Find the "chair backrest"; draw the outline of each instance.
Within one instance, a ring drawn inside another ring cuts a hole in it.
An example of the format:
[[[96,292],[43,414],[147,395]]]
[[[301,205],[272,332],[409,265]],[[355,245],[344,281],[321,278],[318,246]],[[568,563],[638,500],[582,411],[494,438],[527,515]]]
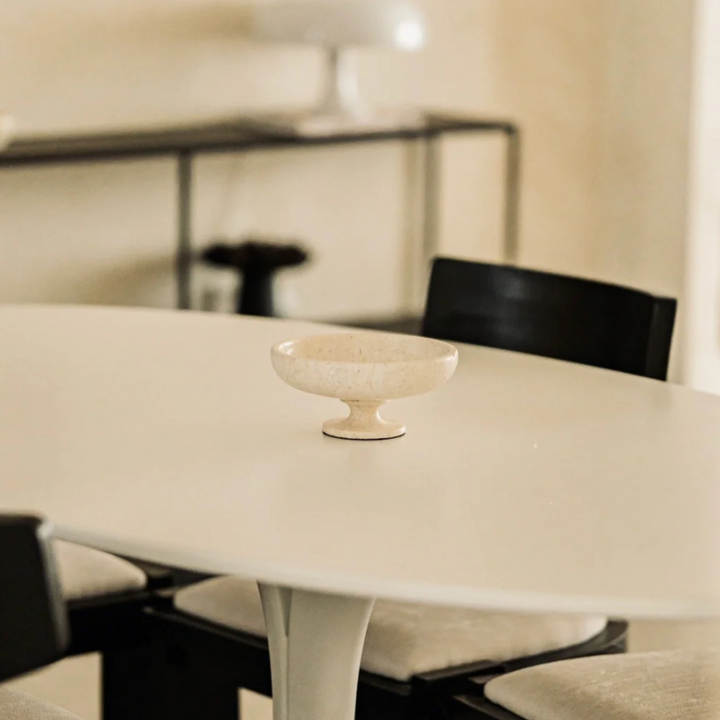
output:
[[[666,380],[676,308],[675,300],[620,286],[566,276],[506,266],[436,257],[433,265],[422,330],[425,336],[510,350],[570,361],[662,380]]]
[[[67,647],[69,640],[68,620],[52,554],[49,523],[35,516],[6,514],[0,514],[0,682],[59,659]]]

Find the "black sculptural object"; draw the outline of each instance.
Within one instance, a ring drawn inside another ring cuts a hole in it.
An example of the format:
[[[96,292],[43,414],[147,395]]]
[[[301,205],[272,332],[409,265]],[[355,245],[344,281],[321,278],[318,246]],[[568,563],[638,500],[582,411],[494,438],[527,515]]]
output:
[[[235,269],[242,277],[242,284],[237,296],[236,313],[241,314],[270,317],[274,316],[273,282],[276,272],[283,268],[299,266],[308,260],[310,254],[299,245],[274,243],[262,241],[248,240],[237,244],[215,244],[207,248],[202,254],[202,259],[212,266]]]

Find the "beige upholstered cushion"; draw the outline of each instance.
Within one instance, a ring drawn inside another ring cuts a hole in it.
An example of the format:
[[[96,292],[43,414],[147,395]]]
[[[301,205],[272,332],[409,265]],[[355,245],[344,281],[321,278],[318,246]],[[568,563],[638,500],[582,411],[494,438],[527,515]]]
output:
[[[378,600],[375,604],[366,637],[362,659],[362,669],[398,680],[405,680],[418,673],[444,669],[482,660],[501,661],[556,649],[585,641],[601,631],[607,623],[604,616],[540,616],[503,614]],[[267,634],[258,590],[255,581],[237,577],[225,577],[208,580],[189,587],[177,593],[174,603],[179,610],[215,623],[260,636]]]
[[[54,540],[54,550],[59,571],[61,587],[66,600],[89,599],[141,589],[147,585],[147,577],[138,567],[120,558],[104,552],[80,545],[59,540]]]
[[[672,651],[603,656],[570,660],[532,667],[497,678],[486,685],[485,694],[488,699],[527,720],[718,720],[720,716],[720,653],[712,650]]]
[[[0,719],[5,720],[79,720],[76,716],[62,709],[23,693],[0,688]]]

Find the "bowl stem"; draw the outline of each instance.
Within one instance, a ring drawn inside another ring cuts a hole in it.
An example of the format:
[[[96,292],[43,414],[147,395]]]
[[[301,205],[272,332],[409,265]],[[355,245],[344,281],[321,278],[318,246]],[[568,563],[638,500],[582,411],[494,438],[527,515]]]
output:
[[[403,424],[396,422],[384,420],[379,413],[379,408],[386,401],[382,400],[361,401],[349,400],[342,400],[348,405],[350,412],[347,418],[328,420],[323,424],[323,432],[327,435],[343,439],[364,440],[390,439],[404,435],[406,430]]]

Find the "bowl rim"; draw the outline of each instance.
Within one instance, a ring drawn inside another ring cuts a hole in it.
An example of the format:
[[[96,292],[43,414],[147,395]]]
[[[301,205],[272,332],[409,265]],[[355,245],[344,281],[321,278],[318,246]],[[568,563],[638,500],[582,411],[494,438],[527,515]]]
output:
[[[271,348],[271,355],[311,363],[330,363],[340,365],[360,365],[367,366],[376,365],[389,366],[410,365],[445,362],[459,356],[458,348],[448,342],[428,337],[359,329],[355,331],[316,334],[296,337],[277,342]],[[357,361],[293,357],[283,350],[283,346],[300,341],[307,341],[322,338],[335,337],[341,335],[358,335],[365,334],[375,336],[390,335],[396,337],[417,339],[445,348],[445,353],[429,358],[420,358],[409,360],[396,360],[384,362],[380,361]]]

